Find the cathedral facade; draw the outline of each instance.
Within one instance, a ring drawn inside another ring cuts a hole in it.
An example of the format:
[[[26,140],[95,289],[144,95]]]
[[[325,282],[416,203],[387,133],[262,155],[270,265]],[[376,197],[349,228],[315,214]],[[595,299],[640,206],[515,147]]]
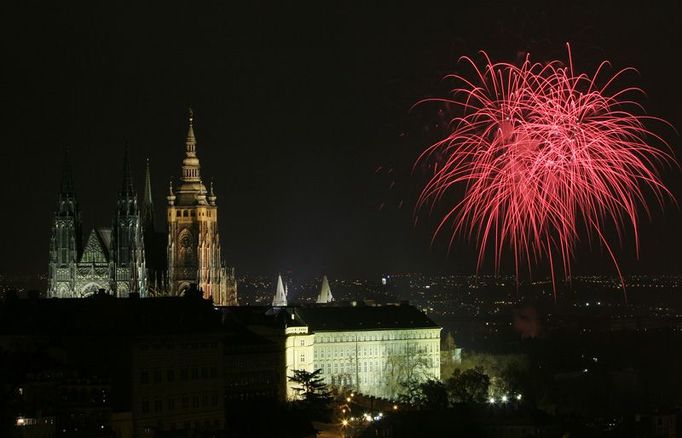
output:
[[[111,228],[96,227],[91,230],[84,245],[79,205],[74,188],[69,159],[65,160],[64,171],[53,222],[49,260],[48,297],[69,298],[87,297],[101,290],[119,297],[127,297],[129,293],[138,293],[141,297],[150,296],[181,295],[195,283],[206,299],[211,298],[215,305],[237,305],[237,287],[234,270],[224,264],[221,254],[217,200],[212,183],[208,191],[202,181],[193,127],[193,117],[190,109],[189,125],[181,176],[179,185],[174,189],[172,183],[167,198],[167,233],[155,230],[150,171],[147,163],[143,201],[139,208],[126,148],[121,189],[118,195]]]
[[[50,243],[48,288],[48,297],[69,298],[85,297],[102,290],[119,297],[127,297],[129,293],[139,293],[142,297],[147,295],[147,273],[140,215],[126,148],[124,159],[122,184],[118,195],[111,227],[96,227],[91,230],[84,246],[83,240],[80,211],[74,187],[68,155],[65,160],[63,177],[54,218]]]

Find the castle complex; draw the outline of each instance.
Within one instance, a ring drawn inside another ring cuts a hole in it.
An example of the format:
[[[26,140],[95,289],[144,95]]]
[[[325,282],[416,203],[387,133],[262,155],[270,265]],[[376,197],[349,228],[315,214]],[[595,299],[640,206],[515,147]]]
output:
[[[182,295],[193,284],[197,284],[205,298],[212,298],[216,305],[237,305],[237,287],[233,268],[228,268],[222,261],[216,197],[211,183],[209,192],[202,182],[193,126],[193,115],[190,109],[188,130],[180,184],[175,190],[171,184],[168,196],[167,219],[168,233],[157,232],[154,227],[153,201],[149,163],[147,163],[143,201],[140,209],[126,150],[124,157],[122,182],[111,227],[96,227],[91,230],[84,246],[79,205],[77,200],[68,154],[65,160],[61,186],[53,222],[49,262],[48,296],[62,298],[86,297],[101,290],[118,297],[127,297],[130,292],[144,296]]]

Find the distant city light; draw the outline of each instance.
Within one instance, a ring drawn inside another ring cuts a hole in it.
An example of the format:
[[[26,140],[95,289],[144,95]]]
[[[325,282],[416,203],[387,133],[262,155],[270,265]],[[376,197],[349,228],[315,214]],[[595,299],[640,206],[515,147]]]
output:
[[[522,399],[522,395],[521,394],[517,394],[516,399],[520,401]]]
[[[507,395],[503,395],[501,398],[501,401],[505,403],[508,401],[508,397]]]
[[[495,403],[495,399],[494,397],[490,397],[488,401],[489,401],[490,404],[494,404]]]

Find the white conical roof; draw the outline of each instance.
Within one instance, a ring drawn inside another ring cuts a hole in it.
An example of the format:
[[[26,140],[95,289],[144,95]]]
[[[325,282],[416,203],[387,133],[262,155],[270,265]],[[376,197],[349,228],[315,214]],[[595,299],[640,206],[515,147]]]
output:
[[[272,306],[276,307],[280,307],[287,306],[287,298],[281,275],[278,276],[276,291],[275,295],[272,302]]]
[[[329,303],[334,300],[332,295],[327,277],[324,274],[321,287],[316,303],[320,304]]]

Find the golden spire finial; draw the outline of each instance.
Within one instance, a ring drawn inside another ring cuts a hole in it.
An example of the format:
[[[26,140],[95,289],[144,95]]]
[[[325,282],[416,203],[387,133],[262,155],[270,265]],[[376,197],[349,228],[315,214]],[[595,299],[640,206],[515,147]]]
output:
[[[189,120],[190,126],[193,122],[193,111],[191,106],[190,104],[188,112],[189,114]]]

